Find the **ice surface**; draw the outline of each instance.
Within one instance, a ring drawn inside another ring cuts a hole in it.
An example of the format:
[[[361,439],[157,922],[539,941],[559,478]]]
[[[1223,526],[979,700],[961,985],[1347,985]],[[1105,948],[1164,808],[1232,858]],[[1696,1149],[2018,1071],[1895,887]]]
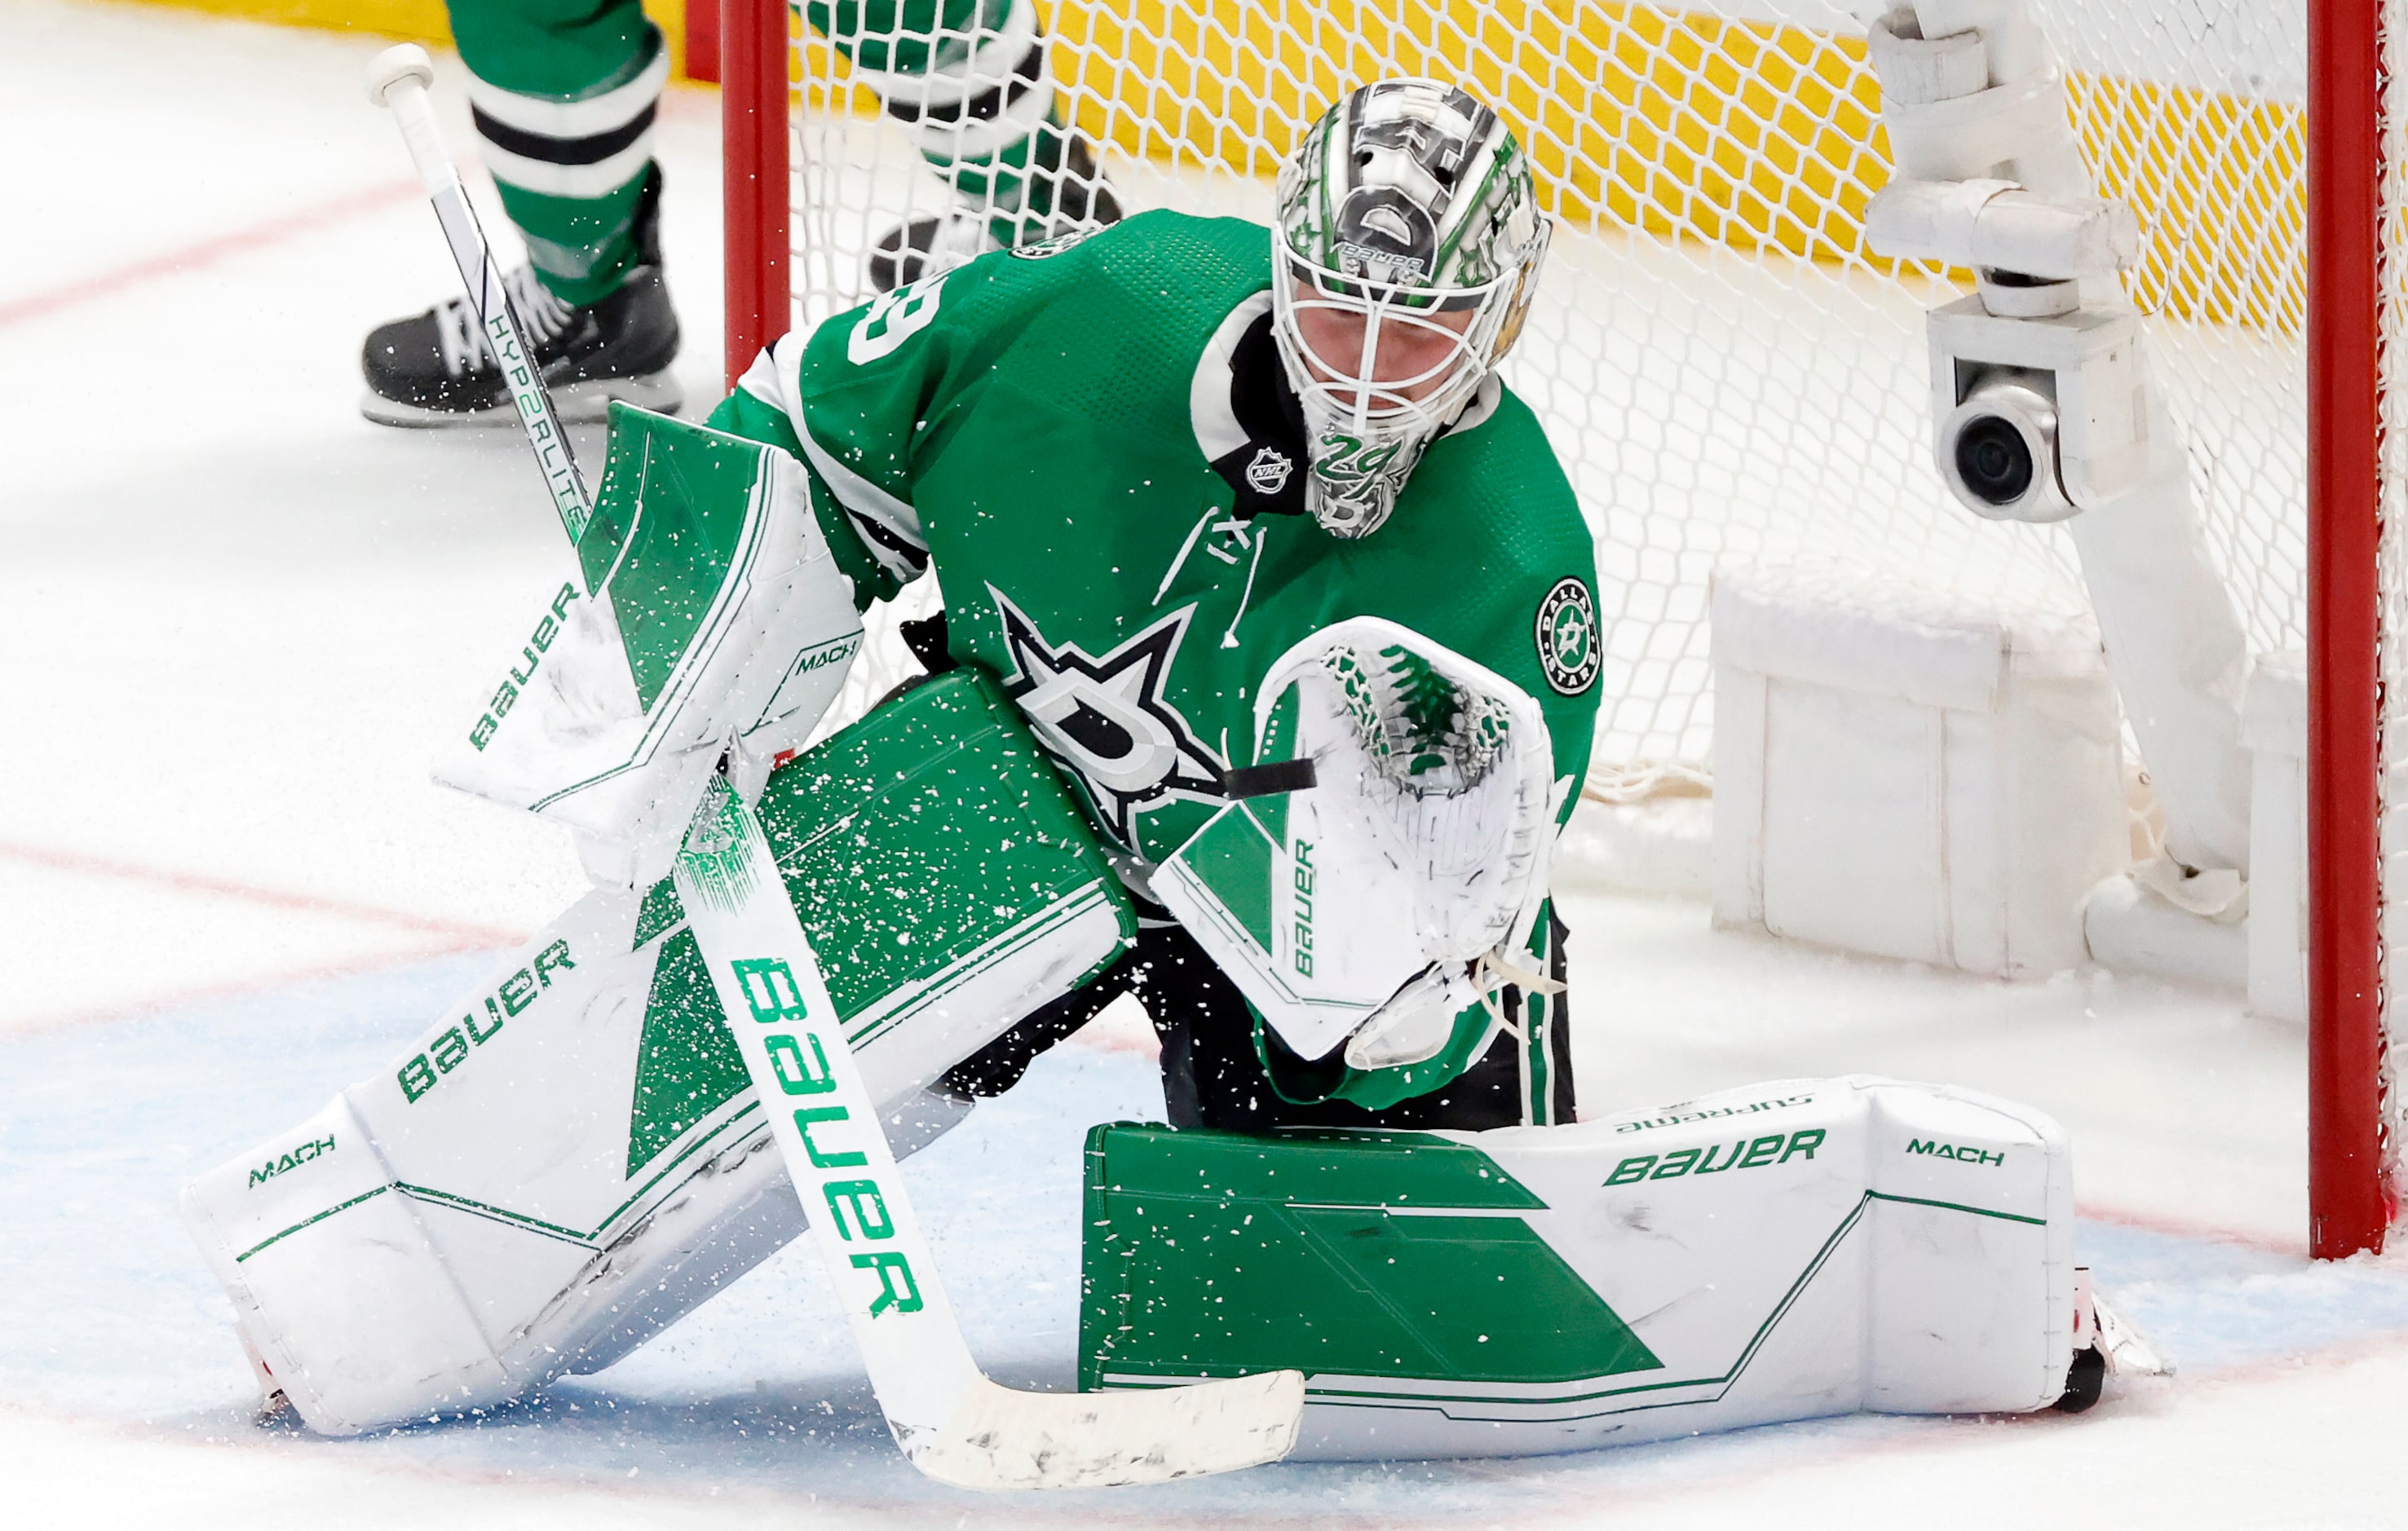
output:
[[[566,560],[521,446],[510,434],[380,431],[356,418],[356,346],[369,326],[450,293],[454,280],[388,122],[359,97],[358,70],[383,39],[274,30],[143,7],[0,0],[0,134],[13,150],[0,288],[0,1525],[652,1527],[694,1525],[1658,1525],[2403,1524],[2398,1447],[2408,1427],[2408,1270],[2371,1261],[2317,1269],[2304,1261],[2303,1042],[2299,1028],[2244,1019],[2233,998],[2088,974],[2013,986],[1712,932],[1702,905],[1573,890],[1576,1057],[1585,1098],[1600,1106],[1655,1102],[1763,1078],[1865,1069],[1955,1081],[2034,1101],[2072,1128],[2085,1256],[2183,1376],[2079,1419],[1834,1421],[1575,1457],[1501,1463],[1284,1467],[1150,1490],[982,1500],[919,1481],[893,1452],[806,1252],[788,1252],[622,1366],[489,1418],[338,1443],[254,1429],[226,1308],[172,1213],[183,1175],[298,1118],[385,1057],[510,934],[535,928],[580,883],[553,833],[426,784],[427,741],[460,720]],[[1149,1062],[1128,1029],[1066,1046],[908,1169],[982,1360],[1014,1385],[1068,1385],[1075,1325],[1077,1144],[1088,1123],[1160,1109]],[[715,98],[677,91],[662,111],[670,272],[690,337],[681,372],[697,402],[717,391]],[[445,58],[439,93],[465,149],[456,63]]]
[[[154,1433],[243,1442],[267,1473],[296,1458],[432,1470],[444,1480],[506,1478],[592,1486],[640,1479],[653,1495],[771,1494],[909,1521],[963,1510],[1054,1524],[1147,1516],[1182,1524],[1333,1514],[1346,1521],[1484,1524],[1501,1514],[1554,1516],[1579,1503],[1611,1505],[1625,1492],[1789,1467],[1881,1443],[1889,1451],[1933,1449],[1984,1428],[2042,1438],[2168,1407],[2172,1389],[2116,1405],[2089,1421],[1967,1422],[1859,1418],[1744,1432],[1719,1439],[1517,1462],[1281,1467],[1220,1480],[1025,1501],[971,1500],[921,1479],[896,1454],[808,1249],[795,1245],[621,1365],[495,1412],[334,1443],[262,1431],[247,1423],[252,1394],[228,1332],[225,1304],[175,1220],[173,1195],[183,1177],[302,1117],[337,1085],[380,1067],[452,994],[474,981],[480,958],[458,957],[22,1037],[0,1046],[0,1396],[22,1408]],[[906,1167],[975,1352],[995,1377],[1015,1386],[1068,1387],[1075,1363],[1080,1150],[1088,1123],[1161,1114],[1155,1065],[1125,1026],[1048,1053],[1011,1095],[988,1104]],[[2408,1331],[2408,1273],[2367,1264],[2314,1269],[2287,1251],[2088,1220],[2077,1247],[2139,1324],[2184,1363],[2186,1389],[2303,1356],[2329,1358]]]

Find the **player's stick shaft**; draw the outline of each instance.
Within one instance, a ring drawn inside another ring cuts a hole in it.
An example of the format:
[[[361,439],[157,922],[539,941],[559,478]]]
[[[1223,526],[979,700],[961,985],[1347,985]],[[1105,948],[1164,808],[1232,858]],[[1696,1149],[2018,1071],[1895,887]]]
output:
[[[956,1486],[980,1489],[1090,1487],[1161,1481],[1273,1462],[1294,1446],[1305,1397],[1301,1374],[1286,1371],[1148,1391],[1097,1395],[1023,1394],[1001,1388],[980,1372],[951,1309],[869,1094],[757,819],[723,778],[715,778],[680,851],[673,879],[733,1035],[808,1215],[812,1235],[846,1311],[881,1407],[906,1455],[925,1474]]]
[[[418,45],[403,44],[378,54],[368,68],[370,100],[392,109],[445,236],[482,335],[509,381],[523,430],[543,474],[556,511],[573,545],[580,540],[592,513],[591,495],[575,461],[573,448],[558,418],[531,344],[438,130],[428,90],[433,79],[432,60]]]

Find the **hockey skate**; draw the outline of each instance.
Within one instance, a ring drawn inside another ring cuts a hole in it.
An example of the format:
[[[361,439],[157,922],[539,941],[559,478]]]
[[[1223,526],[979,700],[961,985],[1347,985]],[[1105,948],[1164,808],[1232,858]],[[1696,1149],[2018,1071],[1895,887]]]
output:
[[[2172,1377],[2176,1367],[2152,1346],[2130,1323],[2102,1298],[2093,1285],[2086,1267],[2076,1271],[2075,1353],[2068,1374],[2065,1393],[2054,1407],[2061,1412],[2080,1413],[2095,1406],[2104,1395],[2109,1378]]]
[[[988,251],[1007,248],[994,226],[1006,221],[967,207],[914,218],[885,232],[867,258],[867,271],[875,290],[883,293],[953,267]],[[1047,218],[1021,218],[1010,248],[1025,248],[1067,234],[1111,225],[1124,217],[1122,206],[1097,165],[1093,150],[1082,135],[1068,136],[1062,167],[1054,173],[1054,213]]]
[[[618,289],[590,306],[565,304],[540,283],[531,266],[522,266],[506,278],[510,296],[543,368],[560,417],[570,422],[600,422],[614,397],[655,411],[674,413],[682,404],[681,388],[669,369],[680,347],[680,330],[663,279],[659,227],[660,173],[655,169],[639,203],[633,229],[640,260]],[[367,391],[362,400],[362,414],[379,423],[415,427],[517,423],[509,390],[465,298],[452,298],[418,316],[387,323],[370,334],[362,355]]]

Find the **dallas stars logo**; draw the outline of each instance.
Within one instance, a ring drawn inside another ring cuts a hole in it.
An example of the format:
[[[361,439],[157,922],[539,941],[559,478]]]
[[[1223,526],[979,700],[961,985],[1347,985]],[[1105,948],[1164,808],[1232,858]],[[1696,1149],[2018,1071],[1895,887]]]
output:
[[[1099,658],[1090,656],[1074,644],[1055,648],[996,588],[988,586],[1016,672],[1004,688],[1028,719],[1039,740],[1084,787],[1102,823],[1122,844],[1135,847],[1131,820],[1137,810],[1176,793],[1219,801],[1222,766],[1196,737],[1179,712],[1163,699],[1164,683],[1195,608],[1182,608]]]
[[[1601,658],[1595,606],[1586,585],[1576,578],[1560,579],[1541,603],[1537,617],[1535,637],[1541,667],[1550,685],[1558,693],[1569,695],[1584,693],[1598,678]]]

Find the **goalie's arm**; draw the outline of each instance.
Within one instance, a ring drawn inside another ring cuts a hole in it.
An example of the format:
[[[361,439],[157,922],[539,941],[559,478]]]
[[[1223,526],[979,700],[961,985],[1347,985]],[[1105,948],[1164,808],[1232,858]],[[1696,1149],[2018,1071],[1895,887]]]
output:
[[[785,409],[755,388],[772,380],[770,354],[765,351],[736,391],[714,409],[707,422],[713,428],[782,449],[804,463],[813,512],[838,568],[852,583],[855,608],[864,611],[876,601],[893,598],[905,581],[897,571],[875,556],[804,451],[799,435]]]
[[[969,407],[1029,321],[1087,276],[1085,252],[1075,249],[1043,261],[1017,260],[1002,250],[887,293],[807,331],[791,333],[759,356],[709,422],[719,429],[780,446],[807,465],[818,520],[862,607],[891,597],[927,565],[930,543],[914,499],[918,466],[924,453],[958,412]]]

